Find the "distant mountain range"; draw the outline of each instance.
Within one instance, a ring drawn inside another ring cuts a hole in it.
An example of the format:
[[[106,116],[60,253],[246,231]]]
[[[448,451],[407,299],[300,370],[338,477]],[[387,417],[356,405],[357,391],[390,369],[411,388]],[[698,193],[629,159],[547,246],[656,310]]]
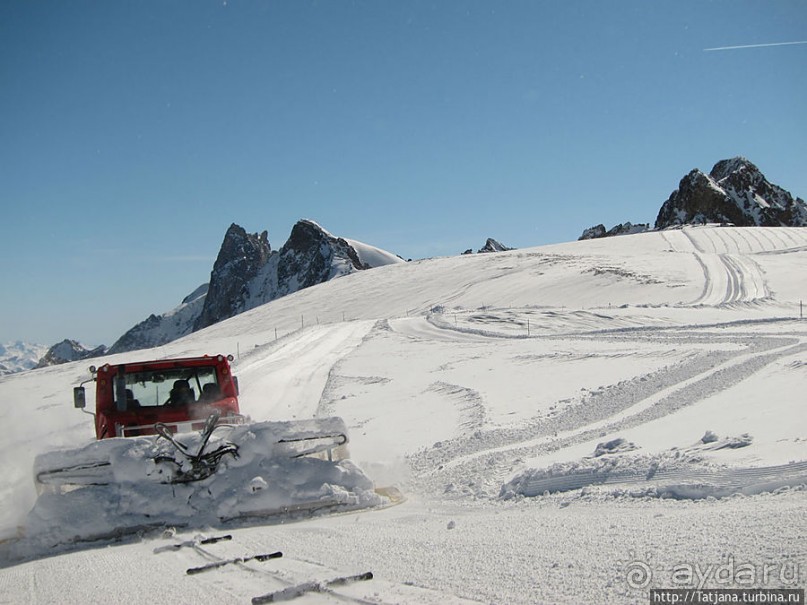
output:
[[[335,236],[311,220],[300,220],[294,226],[287,242],[277,251],[271,249],[266,232],[251,234],[235,223],[228,228],[208,281],[186,296],[177,307],[161,314],[153,314],[127,331],[110,347],[87,348],[76,341],[67,339],[50,347],[20,343],[6,345],[0,351],[0,375],[111,354],[162,345],[253,308],[305,288],[356,272],[405,261],[395,254],[355,240]]]
[[[207,283],[200,286],[187,296],[178,307],[160,315],[152,315],[129,330],[109,348],[109,353],[117,353],[161,345],[234,316],[250,309],[305,288],[356,272],[405,261],[392,253],[357,241],[334,236],[311,220],[300,220],[294,226],[287,242],[277,252],[271,249],[266,232],[250,234],[237,224],[232,224],[228,229]]]
[[[21,343],[0,346],[0,375],[103,355],[159,346],[263,304],[305,288],[356,272],[405,261],[395,254],[357,241],[335,236],[311,220],[300,220],[295,224],[287,241],[279,250],[272,250],[266,232],[251,234],[235,223],[228,228],[208,281],[186,296],[177,307],[161,314],[152,314],[126,332],[108,349],[103,346],[89,349],[72,340],[65,340],[49,348]],[[718,162],[707,175],[696,168],[682,178],[678,187],[661,206],[654,226],[626,222],[607,230],[603,224],[586,229],[579,239],[589,239],[657,230],[688,224],[723,223],[739,226],[807,226],[807,204],[780,187],[769,182],[757,167],[745,158],[736,157]],[[477,253],[499,252],[511,249],[492,238]],[[464,254],[473,254],[469,248]]]
[[[661,206],[653,228],[657,230],[688,224],[722,223],[738,226],[807,226],[807,203],[800,198],[795,198],[780,186],[770,183],[755,165],[742,156],[718,161],[708,175],[695,168],[680,180],[679,186]],[[601,224],[585,230],[579,239],[588,239],[641,232],[651,230],[649,224],[634,224],[627,222],[608,230]]]
[[[26,370],[32,369],[36,367],[40,359],[47,351],[48,347],[44,345],[31,344],[18,341],[2,344],[0,344],[0,376]]]

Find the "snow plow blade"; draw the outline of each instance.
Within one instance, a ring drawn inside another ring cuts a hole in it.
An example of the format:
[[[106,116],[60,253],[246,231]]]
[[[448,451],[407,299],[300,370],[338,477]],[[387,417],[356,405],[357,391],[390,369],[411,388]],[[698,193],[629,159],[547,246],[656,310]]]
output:
[[[201,527],[235,523],[270,523],[329,513],[387,506],[401,502],[400,493],[378,490],[362,470],[345,457],[347,438],[344,422],[338,418],[217,426],[213,417],[201,433],[106,439],[79,449],[43,454],[36,459],[36,480],[43,489],[26,521],[26,538],[43,546],[91,541],[161,527]]]
[[[215,414],[210,416],[203,431],[174,436],[165,425],[156,425],[157,436],[117,438],[95,442],[83,448],[48,452],[37,456],[34,466],[35,481],[39,493],[49,488],[65,488],[151,480],[161,483],[182,483],[205,479],[217,471],[223,458],[239,459],[239,449],[246,443],[255,456],[261,456],[268,460],[280,458],[297,458],[319,454],[332,461],[343,456],[344,448],[336,450],[348,442],[346,426],[341,418],[333,417],[318,419],[256,423],[237,426],[217,424],[219,417]],[[254,452],[255,444],[260,444],[261,453]]]

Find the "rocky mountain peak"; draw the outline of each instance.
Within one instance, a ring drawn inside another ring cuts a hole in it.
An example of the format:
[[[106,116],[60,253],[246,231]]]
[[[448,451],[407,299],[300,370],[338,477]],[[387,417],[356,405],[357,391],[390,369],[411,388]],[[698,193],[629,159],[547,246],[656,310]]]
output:
[[[655,228],[660,229],[676,225],[695,223],[729,223],[739,226],[807,226],[807,205],[799,198],[793,198],[791,194],[777,185],[770,183],[755,165],[744,157],[735,157],[717,162],[708,175],[697,169],[692,170],[680,181],[679,186],[663,204],[656,219]]]
[[[102,345],[93,349],[88,349],[74,340],[65,339],[49,348],[45,355],[42,357],[36,367],[41,368],[104,355],[107,351],[106,347]]]
[[[507,251],[516,249],[506,246],[495,239],[491,238],[487,238],[485,245],[481,248],[477,250],[477,253],[487,253]],[[466,255],[472,254],[474,253],[473,249],[467,249],[461,254]]]
[[[630,222],[627,222],[613,226],[610,230],[606,230],[605,226],[601,224],[585,229],[578,240],[582,240],[595,239],[620,235],[628,235],[645,232],[650,229],[649,224],[634,224]]]
[[[269,259],[271,252],[267,231],[251,234],[234,222],[226,231],[223,242],[212,270],[206,296],[201,313],[194,323],[193,330],[198,330],[218,322],[233,315],[233,303],[242,299],[248,283],[257,276]]]
[[[277,271],[277,282],[279,287],[288,288],[290,292],[323,282],[334,277],[371,267],[362,263],[355,248],[345,240],[334,236],[312,221],[304,219],[295,224],[287,242],[280,250]]]
[[[485,253],[507,251],[514,249],[507,246],[492,238],[487,238],[486,242],[484,246],[478,250],[478,253]]]
[[[777,185],[770,183],[756,165],[744,157],[738,156],[717,162],[708,174],[696,168],[692,170],[681,179],[678,187],[661,206],[654,227],[658,230],[673,226],[688,224],[723,223],[739,226],[807,226],[807,205],[801,198],[795,198],[788,192]],[[584,230],[579,240],[635,233],[650,230],[650,224],[634,224],[627,222],[608,230],[601,224]]]
[[[762,174],[756,166],[744,157],[738,156],[733,158],[718,161],[710,171],[709,176],[716,181],[719,182],[734,174],[742,174],[742,173],[754,175],[758,177],[763,178]]]
[[[254,270],[256,266],[260,266],[265,263],[271,251],[271,247],[268,241],[268,233],[265,229],[262,233],[248,234],[246,230],[233,222],[227,230],[222,244],[213,268],[213,273],[220,275],[230,270],[237,272],[241,270]]]
[[[357,271],[404,260],[389,253],[361,243],[336,237],[311,220],[300,220],[295,224],[287,241],[280,250],[273,250],[269,244],[267,231],[251,234],[237,224],[232,223],[227,230],[211,274],[209,284],[204,284],[185,297],[177,308],[159,315],[153,314],[132,328],[117,341],[110,350],[115,353],[161,345],[275,299],[316,284]]]
[[[299,252],[305,252],[313,248],[318,246],[322,243],[334,238],[319,225],[315,222],[307,219],[301,219],[293,227],[289,237],[282,249],[281,253],[292,251]]]

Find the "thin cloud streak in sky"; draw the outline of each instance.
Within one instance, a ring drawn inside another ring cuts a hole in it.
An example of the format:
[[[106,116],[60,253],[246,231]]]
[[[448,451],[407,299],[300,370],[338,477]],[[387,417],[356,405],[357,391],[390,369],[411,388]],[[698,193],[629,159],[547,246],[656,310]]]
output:
[[[743,45],[709,48],[703,49],[704,52],[729,50],[742,49],[757,48],[792,45],[800,45],[807,44],[807,41],[795,41],[791,42],[769,43],[761,44]]]

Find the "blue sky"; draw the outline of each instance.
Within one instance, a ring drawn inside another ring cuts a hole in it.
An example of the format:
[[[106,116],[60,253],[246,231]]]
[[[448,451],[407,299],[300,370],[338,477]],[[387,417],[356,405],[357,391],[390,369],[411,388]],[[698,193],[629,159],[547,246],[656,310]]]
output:
[[[769,179],[803,198],[807,193],[807,44],[706,51],[716,47],[807,41],[807,5],[803,0],[551,1],[365,1],[43,0],[0,3],[0,245],[3,287],[0,293],[0,342],[19,339],[51,345],[64,338],[109,345],[137,321],[172,308],[207,278],[227,227],[234,221],[252,233],[268,229],[271,246],[280,248],[298,218],[312,218],[335,234],[364,241],[410,258],[456,254],[493,236],[509,246],[524,247],[576,239],[584,228],[598,223],[650,222],[685,172],[697,167],[707,171],[720,159],[742,154],[758,165]]]

